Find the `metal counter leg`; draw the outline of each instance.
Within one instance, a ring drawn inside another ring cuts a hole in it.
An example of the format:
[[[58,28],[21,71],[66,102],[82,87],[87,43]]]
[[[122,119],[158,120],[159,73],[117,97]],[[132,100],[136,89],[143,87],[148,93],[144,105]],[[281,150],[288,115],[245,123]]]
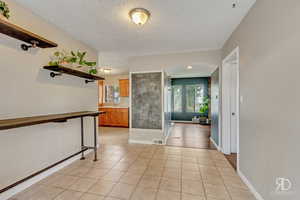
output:
[[[83,151],[84,147],[84,130],[83,121],[83,117],[81,117],[81,148]],[[84,152],[82,152],[81,156],[81,160],[84,160],[85,159]]]
[[[94,116],[94,161],[97,161],[98,160],[97,153],[97,129],[96,116]]]

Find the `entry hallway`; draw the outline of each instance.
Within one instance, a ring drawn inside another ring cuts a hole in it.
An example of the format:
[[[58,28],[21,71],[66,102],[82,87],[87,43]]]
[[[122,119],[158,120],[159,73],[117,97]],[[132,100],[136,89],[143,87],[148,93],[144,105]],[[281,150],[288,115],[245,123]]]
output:
[[[197,124],[185,123],[175,123],[170,134],[169,138],[167,142],[167,145],[173,146],[184,147],[197,148],[212,149],[216,149],[215,147],[210,140],[210,126],[206,126]]]
[[[66,167],[23,192],[10,199],[13,200],[78,200],[161,200],[255,200],[229,163],[222,154],[215,150],[196,149],[164,146],[128,144],[124,142],[128,135],[128,129],[110,128],[101,128],[100,142],[102,143],[98,151],[100,160],[97,162],[92,162],[92,154],[88,155],[86,160],[81,161],[79,160]]]

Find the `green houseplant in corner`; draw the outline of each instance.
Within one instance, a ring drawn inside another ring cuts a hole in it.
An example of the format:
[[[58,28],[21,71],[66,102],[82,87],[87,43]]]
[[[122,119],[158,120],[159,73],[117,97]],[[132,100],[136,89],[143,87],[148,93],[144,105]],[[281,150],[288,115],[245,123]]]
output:
[[[5,2],[0,0],[0,19],[9,19],[10,15],[10,11],[8,6]]]
[[[96,62],[93,62],[87,61],[84,59],[87,53],[78,51],[76,53],[73,51],[72,50],[69,54],[65,51],[57,51],[51,56],[51,60],[49,63],[50,66],[58,66],[60,65],[68,67],[72,67],[76,64],[76,68],[87,67],[90,74],[97,74],[98,72],[98,70],[96,68]]]

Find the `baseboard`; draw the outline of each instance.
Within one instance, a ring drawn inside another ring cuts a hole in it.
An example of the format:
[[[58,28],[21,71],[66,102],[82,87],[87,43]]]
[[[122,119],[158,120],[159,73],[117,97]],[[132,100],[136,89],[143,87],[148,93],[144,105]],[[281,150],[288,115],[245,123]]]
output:
[[[164,145],[168,144],[167,143],[167,141],[170,135],[173,128],[173,125],[170,125],[168,131],[167,135],[165,137],[164,141]]]
[[[217,149],[219,151],[221,151],[221,147],[220,149],[219,145],[217,145],[215,141],[214,141],[212,137],[210,137],[210,140],[214,145]]]
[[[78,160],[81,158],[81,155],[77,155],[70,159],[38,175],[6,191],[0,194],[0,200],[6,200],[10,198],[16,194],[23,191],[24,190],[40,181],[45,178],[51,175],[65,167]],[[94,151],[92,150],[87,150],[85,154],[86,155]],[[99,148],[99,145],[98,146]]]
[[[162,144],[164,139],[164,130],[162,129],[144,129],[130,128],[129,138],[128,142],[130,143],[145,144]],[[161,143],[158,142],[161,141]]]
[[[237,170],[238,174],[242,180],[247,186],[252,193],[255,197],[258,200],[264,200],[262,196],[257,192],[255,188],[251,183],[246,177],[240,170]]]

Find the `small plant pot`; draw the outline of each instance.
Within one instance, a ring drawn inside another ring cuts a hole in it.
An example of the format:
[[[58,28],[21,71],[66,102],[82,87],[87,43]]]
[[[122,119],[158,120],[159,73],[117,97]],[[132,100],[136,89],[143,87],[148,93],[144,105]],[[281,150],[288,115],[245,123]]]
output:
[[[209,122],[209,119],[206,117],[200,117],[199,120],[200,124],[205,125]]]
[[[3,17],[2,13],[0,13],[0,19],[5,21],[9,21],[8,20],[4,15]]]
[[[72,68],[73,66],[73,64],[68,62],[61,62],[60,65],[68,68]]]

